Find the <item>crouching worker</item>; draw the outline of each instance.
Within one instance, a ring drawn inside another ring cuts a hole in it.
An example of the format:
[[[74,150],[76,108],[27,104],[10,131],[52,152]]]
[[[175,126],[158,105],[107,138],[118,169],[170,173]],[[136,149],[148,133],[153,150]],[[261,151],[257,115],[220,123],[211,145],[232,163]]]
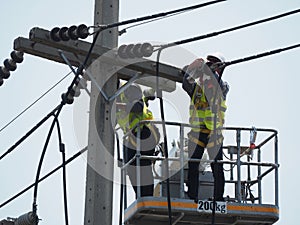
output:
[[[140,156],[153,156],[155,151],[155,146],[159,143],[160,135],[156,126],[148,122],[138,123],[142,121],[153,120],[153,113],[147,108],[148,100],[153,98],[149,96],[145,97],[140,86],[132,84],[119,96],[117,104],[117,122],[122,129],[125,135],[123,142],[124,160],[126,164],[133,159],[138,152],[138,141],[140,144]],[[149,159],[140,159],[140,181],[140,191],[141,196],[153,196],[154,184],[154,179],[152,171],[152,161]],[[127,173],[128,175],[136,195],[138,198],[138,190],[137,167],[136,169],[137,161],[135,158],[127,168]],[[138,130],[140,130],[140,139],[138,136]],[[118,108],[118,104],[124,106]]]

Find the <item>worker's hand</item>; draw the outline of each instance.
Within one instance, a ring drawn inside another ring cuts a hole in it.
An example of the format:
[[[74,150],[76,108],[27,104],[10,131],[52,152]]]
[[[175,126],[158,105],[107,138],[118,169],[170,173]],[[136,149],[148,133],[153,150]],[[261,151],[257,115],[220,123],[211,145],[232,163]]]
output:
[[[188,66],[186,74],[187,73],[189,75],[188,80],[191,83],[195,81],[197,79],[203,75],[203,69],[206,63],[204,59],[200,58],[194,61]]]
[[[188,70],[192,70],[194,69],[198,70],[202,70],[204,65],[205,65],[206,61],[202,58],[199,58],[195,60],[188,66]]]

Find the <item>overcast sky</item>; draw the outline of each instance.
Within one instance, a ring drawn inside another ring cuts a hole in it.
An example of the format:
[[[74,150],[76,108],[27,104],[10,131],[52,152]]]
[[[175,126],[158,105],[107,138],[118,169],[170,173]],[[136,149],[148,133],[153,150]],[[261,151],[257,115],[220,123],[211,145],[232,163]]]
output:
[[[300,48],[228,67],[222,77],[231,85],[227,101],[226,126],[269,128],[275,129],[279,132],[280,194],[279,198],[280,216],[279,225],[296,223],[300,197],[297,165],[300,154],[298,147],[298,130],[300,123],[298,117],[299,104],[298,93],[300,80],[298,69],[300,54]],[[294,10],[300,7],[299,0],[230,0],[222,3],[129,29],[119,39],[119,45],[139,42],[166,43],[213,32]],[[299,43],[300,32],[299,27],[300,15],[296,14],[278,20],[165,50],[162,55],[162,61],[181,68],[192,62],[195,57],[202,57],[212,52],[221,51],[228,61],[271,50],[285,47]],[[31,28],[38,27],[50,30],[56,26],[68,26],[82,24],[93,25],[94,0],[61,1],[57,0],[45,1],[30,0],[26,1],[3,1],[1,5],[0,21],[1,25],[0,59],[2,64],[13,49],[13,40],[19,36],[27,37]],[[15,117],[69,72],[67,66],[26,54],[25,59],[4,83],[0,88],[0,97],[2,101],[0,125],[0,129]],[[1,181],[0,204],[14,195],[34,181],[40,155],[51,121],[48,121],[20,146],[0,162],[0,177]],[[47,114],[60,103],[60,94],[65,92],[72,78],[72,74],[21,116],[0,132],[0,154],[2,154]],[[71,156],[86,145],[87,126],[85,122],[88,115],[88,105],[79,105],[80,100],[86,103],[87,94],[83,93],[74,104],[65,106],[60,116],[63,139],[66,145],[67,158]],[[60,171],[40,184],[38,195],[38,215],[42,219],[41,224],[64,224],[61,174]],[[70,224],[83,224],[86,163],[85,157],[80,157],[68,166],[68,192]],[[120,21],[188,6],[206,1],[188,0],[148,1],[142,0],[120,0]],[[178,83],[176,92],[165,94],[167,109],[166,120],[188,121],[188,98]],[[0,220],[9,217],[16,217],[31,210],[33,191],[32,189],[0,209]],[[61,156],[57,147],[57,135],[54,131],[42,169],[43,175],[61,163]],[[79,122],[73,119],[77,109],[86,116]],[[154,101],[152,104],[157,117],[159,117]],[[272,189],[273,182],[268,188]]]

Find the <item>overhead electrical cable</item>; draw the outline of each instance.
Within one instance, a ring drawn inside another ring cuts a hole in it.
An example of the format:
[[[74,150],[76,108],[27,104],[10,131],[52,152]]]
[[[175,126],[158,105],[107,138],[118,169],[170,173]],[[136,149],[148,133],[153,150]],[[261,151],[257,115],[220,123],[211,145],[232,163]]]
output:
[[[4,159],[3,158],[14,150],[25,140],[33,133],[43,124],[52,116],[54,116],[56,111],[58,110],[59,106],[59,105],[55,108],[39,122],[31,129],[22,137],[13,145],[4,153],[0,156],[0,160]]]
[[[56,123],[57,118],[59,114],[59,113],[62,109],[63,104],[60,104],[56,113],[54,116],[54,120],[53,120],[46,138],[42,152],[40,158],[37,169],[35,182],[33,196],[32,211],[33,215],[37,215],[37,198],[38,186],[39,182],[38,182],[41,171],[42,166],[43,162],[46,152],[54,127]],[[38,221],[37,222],[38,224]]]
[[[4,207],[6,205],[14,200],[34,187],[35,183],[32,183],[32,184],[25,188],[17,194],[7,200],[1,204],[0,203],[0,208]],[[68,165],[71,162],[77,158],[85,152],[87,151],[87,147],[86,147],[79,151],[67,160],[65,161],[65,165]],[[41,182],[52,175],[59,170],[64,166],[63,164],[61,164],[51,171],[42,177],[38,180],[39,184]]]
[[[62,143],[62,138],[60,126],[58,118],[57,117],[55,123],[56,121],[58,135],[59,143],[59,149],[62,154],[62,163],[63,187],[63,198],[64,206],[65,224],[67,225],[69,224],[68,213],[67,193],[67,187],[66,168],[65,151],[65,146],[63,142]]]
[[[161,53],[163,49],[162,49],[157,52],[156,66],[156,88],[157,96],[159,99],[160,112],[161,116],[163,132],[164,142],[164,155],[166,160],[165,167],[164,169],[166,174],[167,194],[168,215],[168,219],[169,225],[172,225],[172,213],[171,202],[170,187],[169,170],[168,151],[168,147],[166,129],[165,118],[162,91],[163,90],[159,89],[159,67],[160,63],[159,62],[161,54]]]
[[[178,13],[192,10],[200,8],[222,2],[226,1],[228,0],[216,0],[208,2],[199,4],[198,4],[191,6],[186,7],[174,10],[169,11],[141,17],[137,18],[114,23],[105,25],[102,25],[90,26],[94,28],[99,28],[99,30],[95,32],[94,33],[107,29],[129,24],[136,23],[148,20],[151,20],[155,18],[161,17],[165,17],[169,15],[173,14],[177,15]]]
[[[32,107],[39,101],[44,97],[59,84],[71,74],[71,72],[70,72],[67,74],[51,87],[44,93],[38,98],[28,106],[15,117],[4,126],[0,129],[0,133],[5,129],[17,119],[22,115],[28,110]]]
[[[236,64],[249,61],[260,58],[276,54],[281,53],[281,52],[291,50],[300,47],[300,42],[299,44],[295,44],[290,46],[277,49],[265,52],[250,56],[247,57],[234,60],[220,64],[220,66],[222,66],[224,67]]]
[[[161,45],[159,49],[162,48],[166,48],[170,47],[184,44],[200,40],[213,37],[222,34],[227,33],[241,29],[249,27],[256,25],[274,20],[275,20],[288,16],[299,13],[300,11],[300,9],[296,9],[298,10],[294,10],[284,13],[274,16],[263,19],[248,23],[240,25],[226,29],[219,31],[214,32],[198,36],[186,39],[173,42],[163,45]],[[156,51],[158,50],[157,48]]]
[[[147,21],[139,22],[141,23],[131,25],[124,28],[120,31],[119,32],[119,36],[120,36],[125,33],[127,32],[127,30],[135,27],[150,23],[164,19],[174,16],[187,12],[185,11],[180,11],[182,12],[178,12],[170,15],[167,15],[163,17],[155,18]]]

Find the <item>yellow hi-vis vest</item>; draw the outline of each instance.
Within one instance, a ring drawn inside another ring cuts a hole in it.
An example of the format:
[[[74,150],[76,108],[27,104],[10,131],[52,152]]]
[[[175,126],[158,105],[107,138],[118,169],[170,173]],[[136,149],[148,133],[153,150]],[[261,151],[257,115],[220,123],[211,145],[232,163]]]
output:
[[[129,135],[129,140],[131,144],[135,147],[137,147],[137,140],[135,134],[138,134],[135,132],[138,132],[138,128],[143,129],[145,126],[150,129],[152,138],[146,138],[145,141],[141,140],[143,137],[140,139],[143,150],[153,150],[158,143],[160,138],[159,132],[155,125],[150,123],[140,123],[139,127],[137,127],[138,123],[142,121],[149,120],[154,120],[153,115],[151,111],[148,108],[144,102],[143,112],[138,114],[134,113],[129,113],[129,118],[128,116],[129,122],[129,129],[132,129],[134,135]]]
[[[152,113],[144,103],[143,111],[144,112],[138,115],[135,113],[129,113],[129,118],[128,116],[129,122],[129,128],[132,129],[141,121],[146,120],[154,120],[153,115]],[[144,125],[149,125],[146,123],[141,123],[140,126],[141,129]],[[137,131],[137,128],[135,128],[135,131]]]
[[[124,133],[126,133],[128,131],[129,127],[129,115],[124,108],[126,107],[121,108],[117,109],[119,108],[117,106],[116,118],[117,122]],[[116,102],[122,104],[127,104],[128,102],[127,98],[125,97],[124,93],[121,93],[119,97],[119,102]]]
[[[212,131],[214,128],[214,121],[215,113],[212,112],[212,106],[211,106],[214,101],[215,100],[211,99],[211,102],[208,102],[205,95],[204,85],[198,86],[200,85],[196,85],[193,95],[191,99],[190,110],[190,123],[193,127],[192,126],[192,131],[198,132],[206,130]],[[217,121],[216,128],[222,127],[224,123],[225,113],[225,112],[227,108],[226,103],[223,97],[224,96],[218,96],[215,102],[217,106]]]
[[[154,120],[153,115],[152,113],[144,103],[143,111],[144,112],[139,115],[134,114],[136,113],[129,113],[125,111],[127,110],[117,110],[116,115],[117,122],[124,133],[128,132],[128,131],[136,126],[140,121],[145,120]],[[124,93],[121,93],[119,97],[119,103],[122,103],[127,104],[128,102],[127,98],[125,97]],[[144,126],[145,122],[144,124],[141,124],[141,127]]]

